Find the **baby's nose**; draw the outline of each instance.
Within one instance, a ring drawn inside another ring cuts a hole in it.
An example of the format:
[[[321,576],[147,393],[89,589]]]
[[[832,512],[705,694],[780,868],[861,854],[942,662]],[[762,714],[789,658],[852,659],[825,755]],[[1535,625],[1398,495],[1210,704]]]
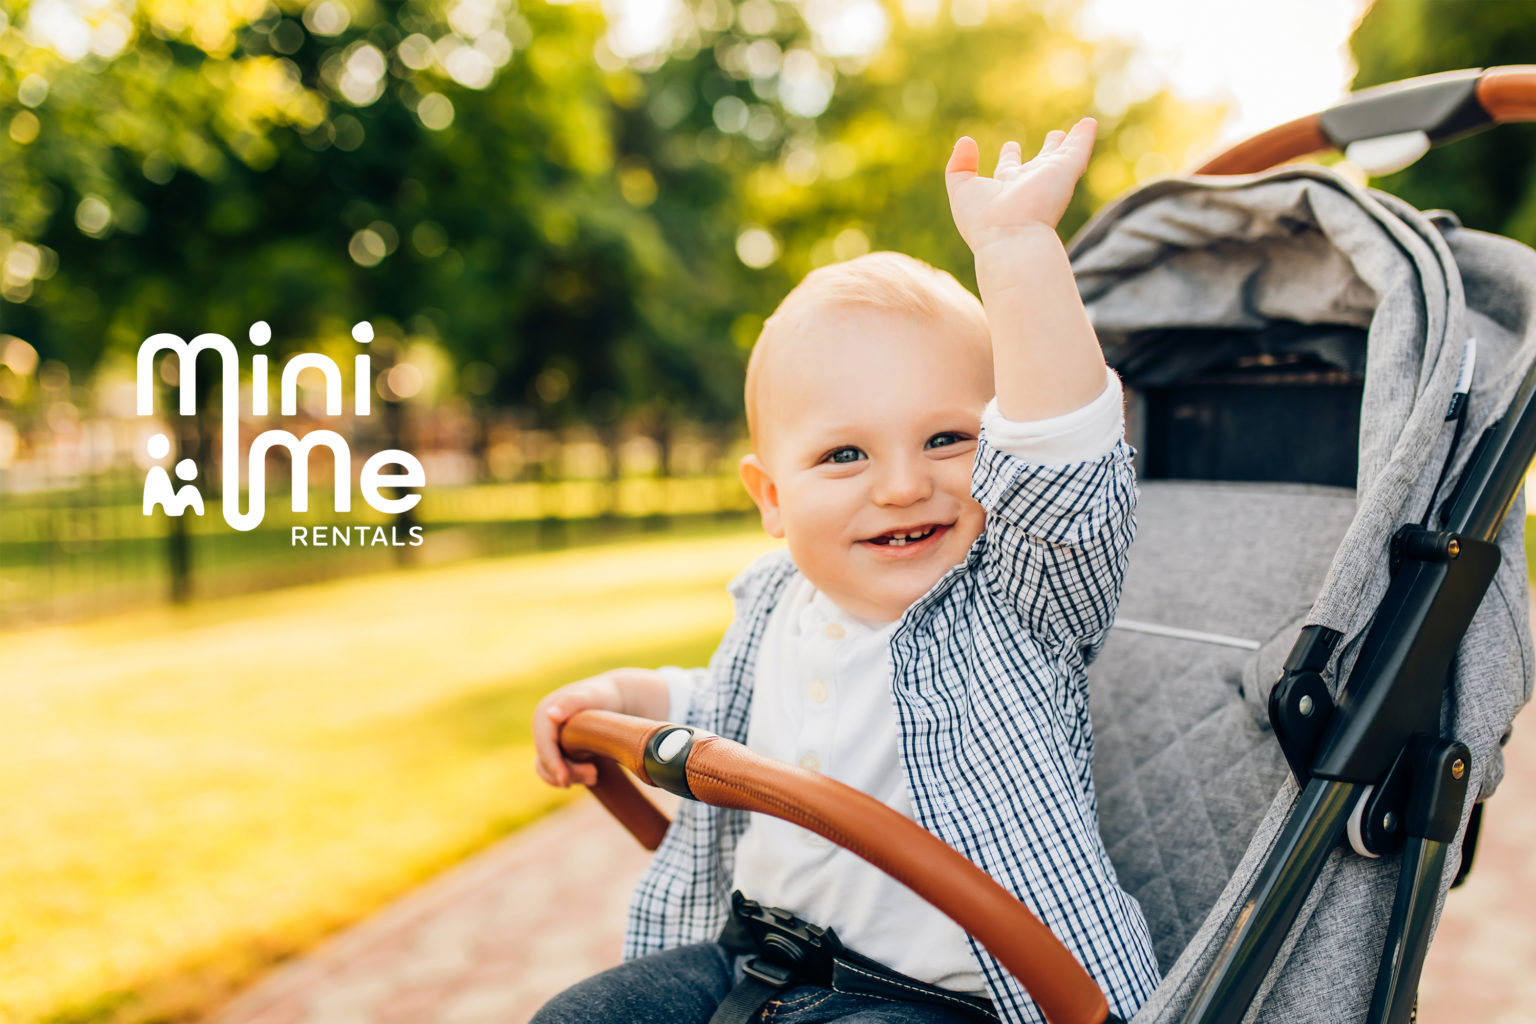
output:
[[[874,495],[875,501],[880,504],[904,506],[923,500],[933,494],[932,477],[921,464],[899,463],[888,467],[881,476]]]

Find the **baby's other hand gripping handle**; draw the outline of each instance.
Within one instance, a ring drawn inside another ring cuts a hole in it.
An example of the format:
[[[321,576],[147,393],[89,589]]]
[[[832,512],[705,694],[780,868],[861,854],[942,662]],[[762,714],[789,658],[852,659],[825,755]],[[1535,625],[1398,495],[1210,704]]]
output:
[[[669,822],[614,764],[621,765],[645,782],[712,805],[764,813],[800,825],[850,850],[898,880],[945,913],[975,938],[1024,985],[1050,1024],[1102,1024],[1111,1019],[1104,993],[1066,947],[1021,903],[972,862],[914,822],[871,797],[824,776],[759,755],[744,746],[701,731],[609,712],[590,710],[573,715],[561,730],[560,743],[569,757],[597,761],[600,774],[592,792],[649,849],[656,849]]]

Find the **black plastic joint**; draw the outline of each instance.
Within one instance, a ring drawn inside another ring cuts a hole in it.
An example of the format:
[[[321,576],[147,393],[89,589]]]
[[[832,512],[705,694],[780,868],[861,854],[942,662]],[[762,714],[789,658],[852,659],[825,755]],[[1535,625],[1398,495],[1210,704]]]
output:
[[[1293,774],[1302,787],[1309,780],[1312,761],[1334,712],[1334,704],[1322,675],[1341,638],[1341,633],[1320,625],[1313,624],[1303,627],[1287,658],[1283,671],[1270,693],[1268,709],[1270,722]]]
[[[1446,530],[1423,530],[1417,527],[1403,527],[1392,539],[1392,559],[1396,564],[1410,560],[1414,562],[1451,562],[1461,556],[1462,540],[1458,535]]]
[[[696,799],[688,784],[686,770],[687,761],[698,735],[694,729],[684,726],[671,725],[656,731],[647,743],[643,757],[643,764],[647,778],[654,785],[681,797]]]
[[[1471,777],[1471,755],[1466,745],[1456,740],[1415,740],[1412,749],[1415,794],[1407,806],[1406,829],[1408,835],[1443,843],[1453,843],[1460,828],[1461,816]]]
[[[1334,711],[1334,703],[1320,674],[1314,670],[1285,671],[1271,691],[1268,710],[1269,718],[1277,739],[1299,786],[1304,786],[1310,778],[1311,762],[1326,731]]]

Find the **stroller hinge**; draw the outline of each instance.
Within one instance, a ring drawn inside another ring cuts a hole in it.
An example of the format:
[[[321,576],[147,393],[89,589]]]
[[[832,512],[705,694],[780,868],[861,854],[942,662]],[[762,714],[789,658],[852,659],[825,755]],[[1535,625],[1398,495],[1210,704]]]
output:
[[[1415,737],[1433,737],[1439,734],[1442,697],[1449,680],[1455,654],[1500,564],[1498,545],[1463,534],[1411,528],[1398,533],[1394,546],[1400,558],[1399,568],[1382,600],[1352,668],[1311,768],[1313,775],[1374,786],[1384,779],[1406,744]]]
[[[1403,854],[1396,896],[1366,1024],[1408,1024],[1414,1018],[1415,998],[1428,945],[1436,902],[1450,846],[1455,840],[1471,777],[1471,759],[1467,746],[1454,740],[1418,737],[1410,741],[1375,794],[1364,796],[1366,821],[1398,813],[1396,827],[1385,831],[1402,836]],[[1397,813],[1376,798],[1390,788],[1402,796]],[[1407,779],[1392,786],[1394,775]]]
[[[1406,745],[1383,780],[1362,796],[1359,835],[1363,853],[1376,857],[1395,852],[1410,838],[1422,838],[1447,843],[1453,841],[1458,831],[1470,773],[1471,756],[1467,747],[1456,740],[1416,737]]]
[[[1304,787],[1310,778],[1310,767],[1333,713],[1334,703],[1321,676],[1342,635],[1336,631],[1316,624],[1303,627],[1270,694],[1268,712],[1275,734],[1299,787]]]
[[[1304,787],[1311,777],[1311,765],[1334,711],[1334,704],[1320,673],[1309,670],[1284,672],[1271,692],[1269,704],[1269,717],[1277,739],[1299,787]]]

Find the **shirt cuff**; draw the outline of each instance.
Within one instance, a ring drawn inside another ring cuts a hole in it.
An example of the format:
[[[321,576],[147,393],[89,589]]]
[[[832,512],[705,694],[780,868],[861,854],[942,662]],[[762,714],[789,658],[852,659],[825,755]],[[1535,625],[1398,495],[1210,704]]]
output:
[[[995,449],[1037,465],[1061,466],[1098,459],[1111,451],[1123,435],[1123,394],[1118,376],[1106,367],[1106,387],[1093,402],[1071,412],[1047,419],[1021,422],[1005,419],[998,410],[995,397],[987,406],[981,421],[989,443]]]
[[[669,694],[669,706],[667,720],[674,724],[685,724],[693,688],[694,671],[676,666],[663,666],[656,670],[666,684]]]

